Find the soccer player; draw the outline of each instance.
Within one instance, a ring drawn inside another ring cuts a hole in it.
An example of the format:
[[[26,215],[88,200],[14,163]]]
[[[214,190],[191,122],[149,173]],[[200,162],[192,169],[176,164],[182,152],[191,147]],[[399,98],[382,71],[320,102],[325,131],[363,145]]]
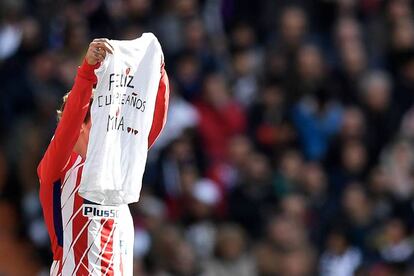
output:
[[[54,135],[38,167],[38,174],[40,181],[40,199],[44,216],[51,242],[53,257],[50,275],[133,275],[133,244],[134,234],[133,223],[128,205],[116,206],[105,206],[86,201],[78,193],[79,185],[86,156],[91,125],[90,112],[90,106],[92,102],[92,90],[97,81],[94,70],[98,68],[107,54],[112,54],[113,50],[108,39],[95,39],[90,44],[82,65],[78,69],[74,84],[71,90],[64,98],[62,108],[58,112],[58,124]],[[164,125],[168,106],[169,88],[167,75],[162,64],[162,72],[157,95],[153,120],[148,140],[149,147],[153,144]]]

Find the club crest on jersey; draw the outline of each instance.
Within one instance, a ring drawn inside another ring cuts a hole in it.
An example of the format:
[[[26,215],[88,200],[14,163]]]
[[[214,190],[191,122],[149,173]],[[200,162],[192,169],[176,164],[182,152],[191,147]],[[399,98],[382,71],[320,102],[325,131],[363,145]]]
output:
[[[102,206],[90,204],[84,204],[83,206],[83,210],[82,212],[85,217],[101,219],[102,218],[114,219],[119,217],[119,209],[115,207],[111,206]]]

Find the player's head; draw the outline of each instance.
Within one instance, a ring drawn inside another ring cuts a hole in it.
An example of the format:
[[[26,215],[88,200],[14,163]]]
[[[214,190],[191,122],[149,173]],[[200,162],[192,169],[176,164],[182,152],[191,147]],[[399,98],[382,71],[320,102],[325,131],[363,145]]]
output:
[[[65,94],[62,99],[62,103],[60,109],[57,110],[57,121],[59,122],[61,120],[63,113],[68,97],[70,93],[71,92],[69,92]],[[93,99],[91,96],[89,107],[86,115],[84,121],[85,124],[89,122],[90,120],[90,110],[93,100]]]

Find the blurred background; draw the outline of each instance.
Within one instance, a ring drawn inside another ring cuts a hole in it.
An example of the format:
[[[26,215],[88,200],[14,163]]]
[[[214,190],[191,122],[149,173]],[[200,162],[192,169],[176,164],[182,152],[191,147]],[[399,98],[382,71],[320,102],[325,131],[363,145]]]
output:
[[[55,112],[64,94],[70,90],[75,74],[92,38],[132,39],[147,31],[154,32],[162,44],[171,84],[171,94],[168,121],[162,134],[150,152],[140,202],[131,206],[135,225],[135,275],[196,275],[281,276],[414,275],[414,30],[413,3],[409,0],[259,0],[86,0],[82,1],[42,0],[0,0],[0,275],[47,275],[51,262],[49,243],[38,198],[38,183],[36,168],[53,134],[56,124]]]

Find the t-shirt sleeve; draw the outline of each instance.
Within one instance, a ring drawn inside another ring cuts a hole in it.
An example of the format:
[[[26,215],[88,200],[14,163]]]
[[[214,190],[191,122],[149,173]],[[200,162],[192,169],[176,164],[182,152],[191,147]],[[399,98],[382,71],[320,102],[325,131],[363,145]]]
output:
[[[158,137],[162,130],[166,122],[169,102],[169,95],[170,93],[168,76],[165,69],[163,64],[161,68],[161,76],[158,89],[157,94],[155,105],[154,114],[151,128],[148,139],[148,149],[152,146]]]

